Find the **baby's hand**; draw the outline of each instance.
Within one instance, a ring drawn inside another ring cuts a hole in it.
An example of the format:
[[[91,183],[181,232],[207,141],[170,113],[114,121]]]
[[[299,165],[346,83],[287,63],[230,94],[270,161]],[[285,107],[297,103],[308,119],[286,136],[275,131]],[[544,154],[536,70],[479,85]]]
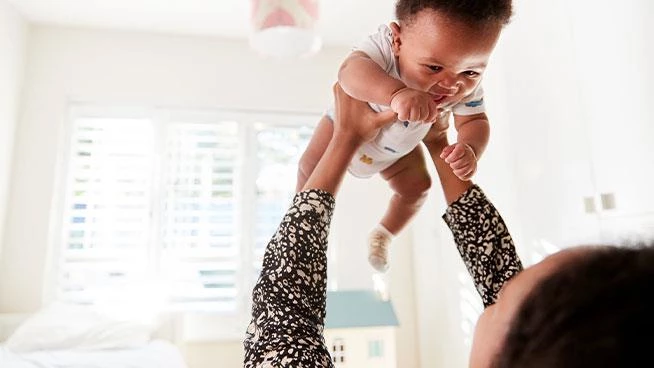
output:
[[[406,87],[394,93],[391,99],[390,107],[398,116],[399,120],[415,122],[424,122],[431,123],[437,121],[440,111],[434,101],[432,96],[428,93]]]
[[[441,153],[440,158],[450,165],[455,175],[462,180],[468,180],[475,174],[477,167],[477,158],[474,151],[470,145],[463,143],[455,143],[455,144],[445,147]]]

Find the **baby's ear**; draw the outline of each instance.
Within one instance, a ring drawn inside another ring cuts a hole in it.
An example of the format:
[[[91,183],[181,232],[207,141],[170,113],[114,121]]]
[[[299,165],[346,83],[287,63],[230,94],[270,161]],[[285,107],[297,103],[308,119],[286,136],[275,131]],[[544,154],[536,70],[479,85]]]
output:
[[[396,22],[391,22],[389,26],[392,32],[392,41],[393,52],[397,55],[399,52],[401,44],[401,36],[400,38],[401,30],[400,25]]]

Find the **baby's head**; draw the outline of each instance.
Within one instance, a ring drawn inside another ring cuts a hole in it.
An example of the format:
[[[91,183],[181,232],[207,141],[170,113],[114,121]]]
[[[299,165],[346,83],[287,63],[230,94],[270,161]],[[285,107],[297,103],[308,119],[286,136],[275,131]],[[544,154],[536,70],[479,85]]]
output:
[[[478,85],[503,27],[508,23],[512,14],[512,0],[398,0],[396,7],[396,16],[399,23],[392,23],[394,53],[398,60],[401,78],[409,87],[434,94],[440,106],[448,106],[456,103],[474,91]]]
[[[500,25],[507,25],[512,14],[512,0],[398,0],[396,4],[396,18],[401,22],[410,22],[413,17],[423,10],[429,10],[438,12],[449,17],[463,22],[471,26]]]

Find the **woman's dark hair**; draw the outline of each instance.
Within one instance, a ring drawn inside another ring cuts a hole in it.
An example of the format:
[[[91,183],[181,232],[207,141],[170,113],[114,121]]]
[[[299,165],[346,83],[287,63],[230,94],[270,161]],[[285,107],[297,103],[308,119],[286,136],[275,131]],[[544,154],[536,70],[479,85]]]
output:
[[[653,341],[654,319],[654,246],[624,247],[608,246],[588,250],[587,254],[581,255],[539,283],[525,300],[513,320],[503,346],[496,359],[494,368],[513,368],[522,367],[537,368],[628,367],[654,367]]]
[[[410,22],[413,16],[423,10],[428,9],[443,13],[449,16],[463,21],[471,25],[485,25],[491,23],[505,25],[509,23],[512,13],[512,0],[398,0],[396,4],[396,18],[401,21]]]

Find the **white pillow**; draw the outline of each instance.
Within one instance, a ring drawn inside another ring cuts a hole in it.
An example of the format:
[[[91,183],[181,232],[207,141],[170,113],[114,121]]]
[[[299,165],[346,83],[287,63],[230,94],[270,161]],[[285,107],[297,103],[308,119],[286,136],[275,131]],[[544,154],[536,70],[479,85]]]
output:
[[[140,347],[148,343],[151,339],[154,326],[137,322],[110,318],[98,312],[91,307],[59,303],[55,303],[32,316],[19,326],[6,342],[5,346],[12,351],[21,353],[26,352],[49,350],[78,349],[92,350],[103,349],[119,349]]]

